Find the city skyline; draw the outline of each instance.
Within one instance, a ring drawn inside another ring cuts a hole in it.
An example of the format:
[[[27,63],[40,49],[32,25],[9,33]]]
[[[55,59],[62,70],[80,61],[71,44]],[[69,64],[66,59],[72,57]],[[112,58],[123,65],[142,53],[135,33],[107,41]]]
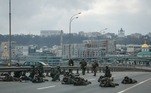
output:
[[[79,0],[73,1],[63,0],[59,1],[47,0],[12,0],[12,34],[31,34],[40,35],[40,31],[43,30],[62,30],[66,33],[70,32],[68,31],[69,26],[69,20],[71,16],[79,12],[81,12],[78,19],[77,19],[72,22],[72,28],[71,32],[73,33],[82,31],[87,32],[98,32],[105,28],[109,28],[105,31],[111,33],[115,33],[117,34],[121,27],[125,30],[126,35],[134,33],[140,33],[144,35],[145,34],[149,33],[151,29],[150,26],[150,22],[149,22],[151,18],[150,6],[151,2],[147,0],[113,0],[85,0],[81,1]],[[8,0],[1,0],[0,3],[0,21],[1,19],[0,28],[0,34],[7,34],[9,33],[8,26]]]

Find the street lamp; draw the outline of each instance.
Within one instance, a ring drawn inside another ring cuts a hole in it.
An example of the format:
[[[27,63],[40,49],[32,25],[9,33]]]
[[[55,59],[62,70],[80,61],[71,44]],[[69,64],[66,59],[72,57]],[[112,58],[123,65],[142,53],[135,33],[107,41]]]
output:
[[[9,0],[9,64],[7,65],[11,66],[11,0]]]
[[[69,24],[69,40],[71,40],[71,24],[73,20],[79,18],[76,16],[82,13],[80,12],[76,14],[74,14],[74,15],[70,17]],[[70,43],[72,42],[69,42],[69,59],[71,59],[71,55],[70,50],[71,44]]]
[[[69,34],[71,34],[71,23],[73,20],[79,18],[76,16],[82,13],[80,12],[77,14],[73,14],[75,15],[71,16],[69,23]]]

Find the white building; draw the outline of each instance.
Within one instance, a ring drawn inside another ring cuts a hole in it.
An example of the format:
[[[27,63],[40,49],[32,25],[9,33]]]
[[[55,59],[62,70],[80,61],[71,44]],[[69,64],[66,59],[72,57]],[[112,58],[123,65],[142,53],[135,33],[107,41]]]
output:
[[[56,35],[61,35],[61,31],[63,30],[41,30],[40,35],[41,36],[46,37]]]
[[[141,45],[130,44],[126,45],[121,45],[117,44],[116,47],[116,49],[122,51],[120,52],[125,51],[125,52],[129,54],[133,54],[141,51]],[[124,50],[124,49],[125,49],[126,50]]]
[[[127,53],[134,54],[132,53],[139,52],[141,49],[141,45],[138,45],[130,44],[126,46],[127,48]]]

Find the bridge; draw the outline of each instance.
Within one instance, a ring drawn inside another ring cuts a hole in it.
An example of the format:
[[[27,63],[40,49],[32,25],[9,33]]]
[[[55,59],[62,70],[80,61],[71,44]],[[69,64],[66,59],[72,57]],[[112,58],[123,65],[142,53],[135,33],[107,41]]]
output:
[[[119,83],[119,86],[117,86],[114,88],[104,88],[100,87],[98,82],[97,81],[100,75],[104,73],[101,72],[101,73],[97,73],[97,75],[96,77],[91,73],[84,75],[80,75],[80,76],[85,78],[92,82],[92,84],[85,86],[79,86],[67,85],[63,85],[59,82],[61,81],[52,82],[50,77],[48,77],[46,78],[50,80],[48,82],[40,83],[35,83],[37,84],[30,82],[0,82],[0,93],[150,93],[151,89],[150,87],[151,81],[151,73],[149,72],[112,72],[112,74],[114,78],[114,82]],[[137,80],[138,82],[138,83],[130,85],[125,85],[121,84],[121,82],[124,76],[128,76]],[[79,73],[81,74],[81,72]],[[62,79],[62,76],[61,77]]]
[[[104,88],[100,87],[98,82],[97,81],[100,75],[103,75],[102,69],[103,71],[104,66],[99,67],[99,70],[96,76],[93,76],[92,72],[91,74],[91,67],[87,67],[87,71],[86,75],[82,75],[81,72],[81,71],[79,66],[73,66],[75,67],[69,66],[61,66],[61,69],[64,70],[73,69],[74,74],[75,73],[79,73],[82,78],[83,76],[86,80],[87,79],[92,82],[92,84],[85,86],[80,86],[66,85],[62,85],[60,81],[53,82],[51,81],[51,77],[45,77],[50,81],[42,83],[38,83],[36,84],[28,81],[26,82],[4,82],[0,81],[0,93],[144,93],[150,93],[151,89],[150,87],[151,81],[151,67],[129,66],[110,66],[112,72],[111,72],[114,78],[114,82],[118,83],[120,85],[113,88]],[[33,68],[29,67],[0,67],[0,72],[5,72],[10,71],[8,72],[19,71],[29,71]],[[126,76],[128,76],[137,80],[138,82],[138,83],[130,85],[125,85],[121,84],[122,78]],[[53,67],[44,67],[44,70],[47,71],[51,71],[51,68]],[[61,74],[61,80],[63,76]]]

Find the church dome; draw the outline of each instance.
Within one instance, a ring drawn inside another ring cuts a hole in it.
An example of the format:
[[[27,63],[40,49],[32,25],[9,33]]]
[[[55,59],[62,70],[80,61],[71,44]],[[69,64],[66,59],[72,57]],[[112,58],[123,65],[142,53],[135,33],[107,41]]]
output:
[[[140,47],[145,48],[149,48],[149,45],[145,44],[144,44]]]

